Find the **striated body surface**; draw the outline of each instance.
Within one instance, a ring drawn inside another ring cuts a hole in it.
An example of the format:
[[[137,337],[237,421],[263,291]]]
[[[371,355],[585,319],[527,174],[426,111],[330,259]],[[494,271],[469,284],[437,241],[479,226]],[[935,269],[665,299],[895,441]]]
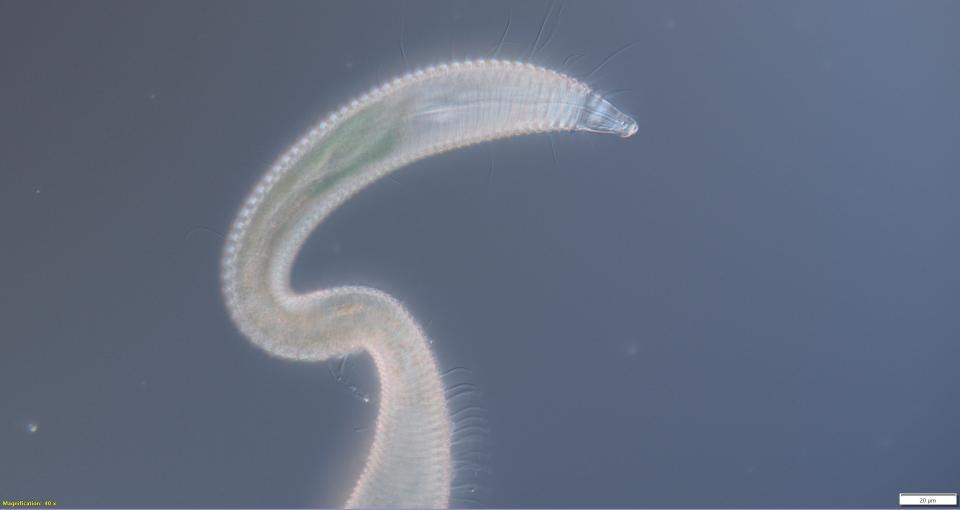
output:
[[[352,507],[443,507],[448,505],[452,473],[450,420],[440,375],[422,330],[398,301],[378,290],[362,287],[340,287],[299,294],[290,289],[291,266],[307,237],[329,213],[358,191],[388,173],[424,157],[484,141],[535,132],[585,130],[629,136],[638,130],[635,122],[584,85],[559,73],[525,64],[495,61],[479,61],[432,67],[389,82],[352,102],[308,133],[262,178],[246,201],[230,230],[222,261],[223,292],[232,319],[250,340],[274,356],[315,362],[365,349],[373,358],[380,381],[380,406],[374,439],[364,470],[345,505]]]

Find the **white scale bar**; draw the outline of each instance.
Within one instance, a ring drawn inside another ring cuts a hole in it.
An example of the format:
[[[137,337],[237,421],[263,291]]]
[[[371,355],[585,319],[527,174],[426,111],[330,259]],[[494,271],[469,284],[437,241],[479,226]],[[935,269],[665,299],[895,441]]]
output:
[[[957,506],[958,502],[957,493],[899,493],[899,502],[900,506]]]

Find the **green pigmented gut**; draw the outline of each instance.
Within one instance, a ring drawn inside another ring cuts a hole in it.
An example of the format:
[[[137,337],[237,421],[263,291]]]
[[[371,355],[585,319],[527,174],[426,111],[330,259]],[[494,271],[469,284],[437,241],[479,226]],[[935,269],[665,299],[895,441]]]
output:
[[[527,64],[501,61],[471,61],[422,69],[377,87],[322,121],[280,158],[255,187],[238,214],[226,241],[222,262],[222,289],[230,316],[245,336],[273,356],[317,362],[363,350],[372,356],[380,381],[380,402],[374,437],[364,468],[344,506],[353,507],[437,508],[449,505],[453,467],[451,456],[452,428],[440,373],[423,331],[398,300],[378,290],[359,286],[329,288],[306,293],[295,293],[290,286],[291,265],[306,239],[324,218],[354,194],[390,172],[432,155],[487,141],[525,134],[559,131],[592,131],[629,137],[637,131],[637,123],[583,84],[557,72]]]

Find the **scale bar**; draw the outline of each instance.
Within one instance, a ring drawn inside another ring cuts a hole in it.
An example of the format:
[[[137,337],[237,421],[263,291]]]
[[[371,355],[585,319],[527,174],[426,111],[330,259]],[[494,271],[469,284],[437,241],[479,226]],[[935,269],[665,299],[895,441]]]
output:
[[[958,506],[958,500],[957,493],[899,493],[899,506]]]

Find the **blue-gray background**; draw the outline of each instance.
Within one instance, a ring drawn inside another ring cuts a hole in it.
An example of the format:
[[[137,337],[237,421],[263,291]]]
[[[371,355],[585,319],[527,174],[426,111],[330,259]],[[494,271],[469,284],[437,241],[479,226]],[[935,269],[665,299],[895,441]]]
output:
[[[270,359],[241,338],[224,312],[217,279],[221,238],[245,194],[272,160],[322,115],[373,85],[419,65],[491,54],[510,19],[501,55],[561,68],[607,92],[641,124],[633,139],[586,134],[515,139],[425,160],[370,188],[337,212],[311,239],[294,272],[297,288],[354,283],[377,286],[402,299],[427,328],[442,367],[469,367],[489,409],[493,475],[481,490],[484,504],[499,506],[895,506],[898,491],[956,491],[959,487],[960,219],[960,3],[956,2],[566,2],[552,12],[541,38],[545,47],[529,55],[548,3],[0,2],[0,456],[0,498],[56,499],[62,506],[338,506],[360,463],[376,409],[331,377],[328,367]],[[377,393],[368,362],[357,359],[344,372],[361,392]],[[631,41],[636,43],[590,74],[603,59]]]

